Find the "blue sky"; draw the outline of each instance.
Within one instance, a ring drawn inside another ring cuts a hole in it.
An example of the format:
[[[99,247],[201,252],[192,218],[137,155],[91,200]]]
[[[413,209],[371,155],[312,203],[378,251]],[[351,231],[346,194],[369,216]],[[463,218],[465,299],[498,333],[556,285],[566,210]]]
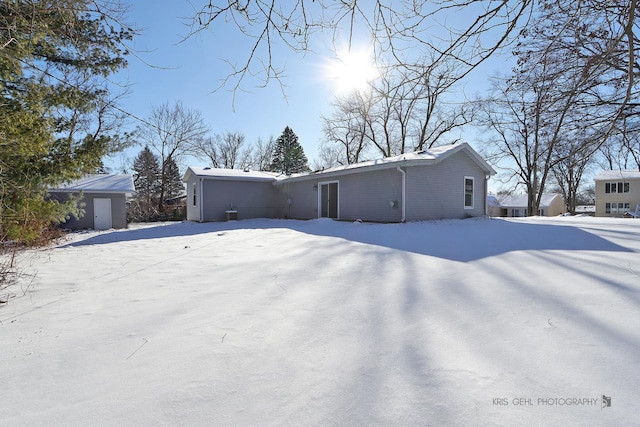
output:
[[[322,138],[320,115],[331,115],[331,104],[338,89],[336,81],[326,78],[326,67],[331,58],[331,35],[327,34],[325,39],[314,37],[312,49],[316,52],[303,55],[282,49],[275,54],[276,64],[286,66],[285,91],[274,81],[265,88],[256,86],[262,81],[247,79],[243,84],[245,91],[237,91],[234,98],[231,87],[215,90],[231,70],[224,60],[240,62],[246,59],[250,41],[239,37],[234,26],[220,26],[183,41],[189,29],[185,24],[194,13],[193,7],[188,1],[148,0],[137,0],[130,5],[129,21],[143,32],[132,41],[138,57],[130,56],[128,68],[116,76],[115,80],[130,85],[130,93],[121,106],[134,117],[147,118],[153,106],[181,101],[184,107],[200,111],[213,134],[237,131],[245,135],[247,143],[254,143],[259,137],[266,141],[272,136],[277,138],[286,126],[291,127],[298,137],[311,164],[317,158],[319,142]],[[135,147],[106,161],[106,165],[116,170],[121,169],[124,162],[133,159],[143,147]],[[476,79],[465,87],[469,94],[485,87],[491,68],[485,65],[484,70],[477,70],[473,73]],[[187,159],[188,165],[205,166],[205,160]],[[474,131],[465,140],[473,145],[475,137]],[[355,48],[366,47],[356,39]],[[139,123],[132,119],[131,128]],[[454,94],[458,99],[462,99],[462,94]]]
[[[235,102],[230,88],[216,89],[231,70],[224,60],[243,61],[247,52],[247,40],[240,40],[236,34],[210,30],[181,43],[188,30],[183,19],[193,14],[193,7],[187,1],[168,1],[138,0],[132,4],[129,14],[130,22],[142,30],[142,34],[136,37],[133,43],[139,58],[130,55],[128,68],[116,76],[115,81],[130,84],[130,94],[123,102],[122,108],[136,117],[145,118],[150,114],[151,108],[168,102],[181,101],[184,107],[200,111],[213,134],[240,131],[250,144],[261,138],[266,141],[271,136],[278,137],[287,125],[293,129],[310,160],[316,157],[321,131],[320,114],[329,114],[334,84],[323,76],[323,63],[329,59],[311,53],[304,57],[289,53],[277,59],[278,63],[286,66],[285,93],[277,83],[273,81],[267,88],[259,88],[260,80],[247,80],[244,84],[245,91],[236,92]],[[122,161],[122,155],[115,155],[108,166],[117,167]],[[136,147],[123,155],[134,157],[142,148]],[[138,123],[132,119],[132,128]]]

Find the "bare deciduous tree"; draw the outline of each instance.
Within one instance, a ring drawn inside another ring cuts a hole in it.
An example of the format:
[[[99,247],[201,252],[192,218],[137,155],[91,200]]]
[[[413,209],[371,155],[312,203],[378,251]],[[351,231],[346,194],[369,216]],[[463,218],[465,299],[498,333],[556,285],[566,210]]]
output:
[[[495,80],[494,95],[490,102],[484,104],[484,123],[493,133],[494,137],[484,149],[484,153],[497,163],[504,159],[512,166],[508,168],[519,185],[524,185],[528,198],[527,210],[529,215],[535,215],[539,210],[540,202],[553,169],[560,162],[573,161],[565,166],[572,171],[577,167],[577,154],[581,154],[584,146],[581,140],[574,137],[578,132],[583,117],[575,111],[574,106],[579,103],[584,92],[590,88],[589,79],[576,68],[573,73],[567,72],[566,63],[561,59],[546,52],[536,61],[523,63],[509,80]]]
[[[211,166],[218,168],[225,168],[230,169],[239,168],[243,169],[251,166],[252,147],[245,145],[245,136],[238,132],[227,132],[222,135],[217,135],[200,140],[193,145],[193,152],[196,157],[205,158],[211,162]]]
[[[578,88],[581,92],[579,100],[574,106],[574,110],[581,110],[583,124],[587,117],[592,131],[583,135],[581,150],[585,156],[589,157],[611,138],[618,139],[621,143],[637,129],[628,125],[640,116],[640,104],[635,101],[639,96],[637,76],[640,72],[640,66],[636,59],[640,49],[640,41],[634,30],[640,23],[637,0],[576,0],[564,1],[549,0],[540,2],[540,13],[531,27],[523,32],[524,37],[516,52],[522,62],[538,63],[542,54],[559,58],[564,65],[557,73],[574,76],[580,74],[584,87]]]
[[[251,43],[244,61],[237,65],[230,63],[231,71],[222,85],[230,85],[238,91],[246,77],[260,75],[265,86],[273,79],[280,81],[283,70],[275,56],[281,46],[291,51],[303,53],[308,52],[311,40],[322,33],[332,32],[334,41],[340,40],[343,31],[350,46],[354,33],[365,33],[373,40],[378,57],[384,55],[388,62],[392,60],[401,67],[416,65],[406,54],[409,48],[415,48],[419,52],[435,52],[435,62],[454,61],[460,65],[454,78],[460,79],[510,41],[529,18],[535,2],[531,0],[484,1],[480,0],[453,0],[445,2],[386,1],[378,0],[370,2],[359,1],[337,2],[326,0],[300,0],[284,6],[269,0],[245,1],[231,0],[221,5],[209,2],[198,9],[190,22],[191,28],[187,38],[217,25],[232,26]],[[443,22],[452,23],[446,17],[456,14],[459,25],[455,27],[444,27]],[[464,21],[463,16],[471,17]]]
[[[370,140],[367,136],[367,124],[366,119],[371,108],[371,97],[357,92],[353,92],[346,96],[337,98],[333,104],[334,111],[331,116],[321,118],[323,125],[322,129],[325,139],[321,145],[320,151],[322,166],[327,167],[356,163],[362,160],[370,144]]]
[[[324,145],[323,155],[332,154],[332,160],[339,164],[356,162],[373,155],[380,155],[387,157],[447,143],[455,143],[457,139],[451,137],[453,131],[469,123],[473,117],[473,110],[470,103],[459,103],[447,102],[448,94],[456,80],[450,77],[454,73],[451,67],[430,66],[425,63],[423,67],[403,72],[399,69],[390,67],[381,72],[378,79],[370,83],[370,91],[355,91],[347,97],[339,98],[334,104],[334,113],[329,117],[323,117],[323,130],[327,141]]]
[[[539,2],[539,13],[531,26],[522,32],[522,37],[514,52],[518,60],[518,64],[508,82],[502,84],[498,96],[485,112],[488,126],[492,128],[496,136],[493,155],[509,158],[513,165],[512,171],[526,189],[529,198],[528,209],[530,215],[538,212],[539,202],[548,180],[553,175],[565,194],[571,212],[575,207],[581,176],[595,152],[604,147],[612,154],[609,143],[619,135],[622,123],[639,114],[638,106],[631,102],[638,95],[634,76],[638,71],[635,62],[637,39],[628,29],[636,25],[636,2],[589,0],[560,1],[549,0]]]
[[[161,164],[161,181],[159,211],[163,211],[164,197],[166,192],[169,160],[172,160],[179,164],[181,158],[192,150],[193,145],[199,143],[209,131],[200,112],[183,108],[182,102],[177,102],[172,105],[168,103],[158,106],[154,106],[141,131],[141,135],[147,145],[157,153]]]
[[[252,147],[251,152],[251,160],[250,167],[256,170],[264,171],[268,170],[271,165],[272,161],[272,156],[275,146],[275,137],[270,137],[265,143],[260,137]]]

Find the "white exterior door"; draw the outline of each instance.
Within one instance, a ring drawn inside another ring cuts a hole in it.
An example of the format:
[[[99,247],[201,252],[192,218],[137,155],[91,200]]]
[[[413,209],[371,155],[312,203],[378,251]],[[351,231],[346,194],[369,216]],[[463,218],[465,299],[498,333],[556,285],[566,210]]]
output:
[[[111,203],[111,199],[107,198],[94,198],[94,229],[99,230],[104,230],[112,228]]]

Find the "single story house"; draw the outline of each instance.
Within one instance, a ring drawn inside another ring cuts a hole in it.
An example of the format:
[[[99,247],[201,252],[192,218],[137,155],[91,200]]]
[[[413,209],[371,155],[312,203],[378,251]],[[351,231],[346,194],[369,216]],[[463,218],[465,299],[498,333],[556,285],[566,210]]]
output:
[[[87,176],[54,189],[49,190],[50,196],[59,200],[65,200],[71,193],[84,204],[84,216],[78,219],[72,217],[63,225],[68,229],[92,229],[101,230],[113,228],[127,228],[127,199],[135,192],[133,176],[124,174],[113,175],[105,174],[96,174]]]
[[[575,209],[575,213],[579,215],[594,216],[596,211],[595,205],[577,205]]]
[[[601,171],[595,178],[595,194],[596,216],[605,217],[612,217],[633,216],[637,213],[640,214],[640,170],[609,170]]]
[[[523,217],[528,216],[527,208],[528,202],[528,197],[525,193],[520,195],[507,195],[489,196],[488,205],[489,203],[489,215],[493,217]],[[560,215],[566,212],[566,206],[563,197],[559,194],[543,194],[541,198],[539,209],[537,216],[555,216]]]
[[[233,218],[244,219],[257,217],[311,219],[323,217],[351,221],[399,222],[448,218],[461,218],[487,215],[487,181],[496,171],[467,144],[463,143],[433,148],[382,159],[289,176],[267,172],[189,167],[183,179],[187,186],[187,219],[194,221],[216,221]]]

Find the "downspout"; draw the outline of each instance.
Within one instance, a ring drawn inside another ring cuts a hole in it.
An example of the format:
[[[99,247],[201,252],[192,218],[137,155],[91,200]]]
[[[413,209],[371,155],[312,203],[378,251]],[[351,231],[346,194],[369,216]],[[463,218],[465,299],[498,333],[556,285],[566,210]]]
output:
[[[484,208],[485,214],[484,212],[485,217],[489,217],[488,206],[488,184],[490,177],[490,175],[485,175],[485,179],[484,196]]]
[[[402,174],[402,208],[401,221],[402,223],[406,222],[406,172],[399,166],[397,166],[397,170]]]
[[[203,199],[204,201],[203,192],[203,186],[204,178],[200,178],[199,193],[199,200],[200,218],[199,222],[204,222],[204,212]]]

